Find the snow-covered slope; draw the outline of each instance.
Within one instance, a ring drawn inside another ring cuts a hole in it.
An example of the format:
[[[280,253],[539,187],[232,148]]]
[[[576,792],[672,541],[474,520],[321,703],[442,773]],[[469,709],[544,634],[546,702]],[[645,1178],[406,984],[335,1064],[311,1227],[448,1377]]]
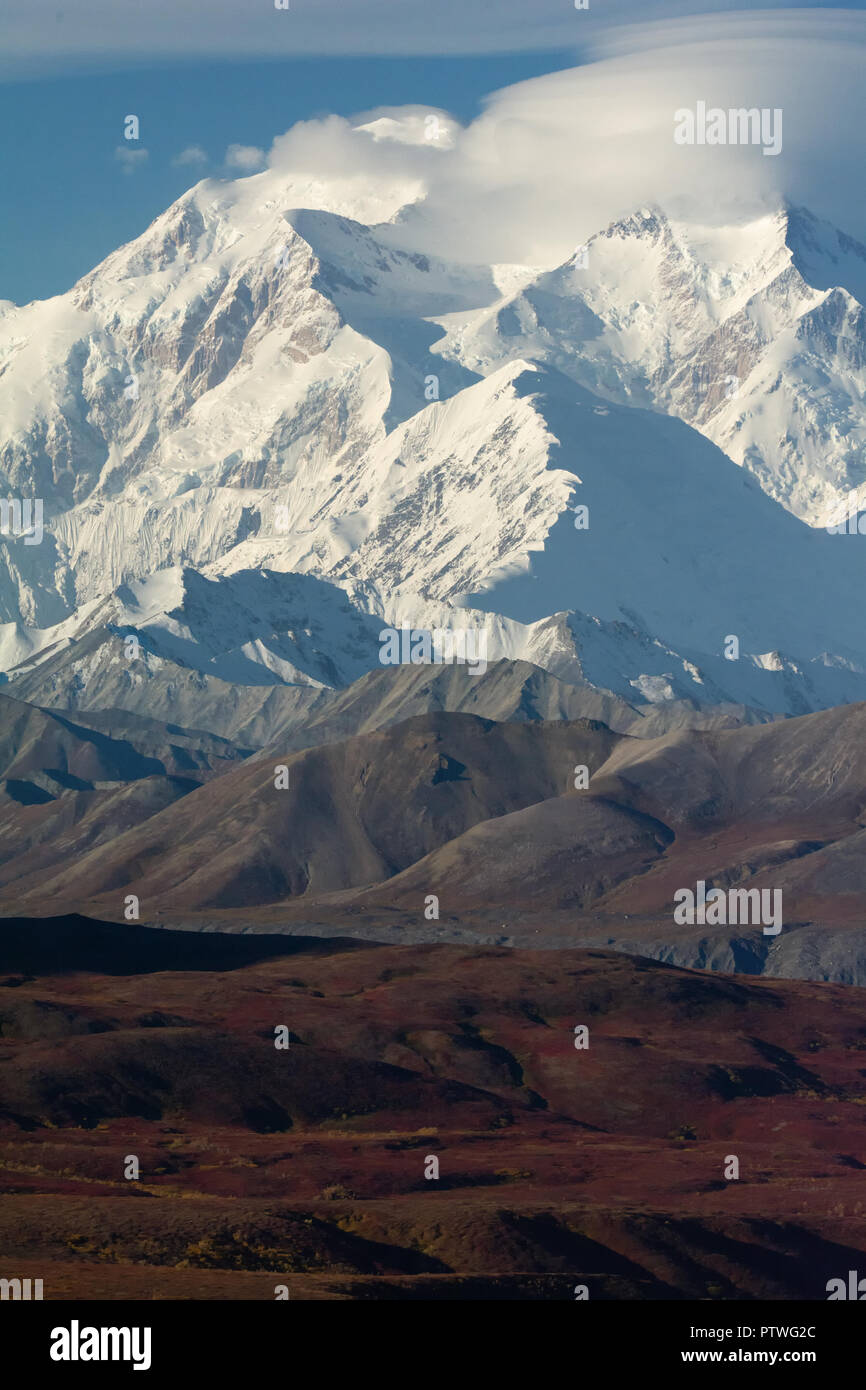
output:
[[[567,262],[484,309],[442,318],[448,337],[436,350],[481,373],[516,356],[551,362],[593,391],[616,401],[662,409],[693,425],[755,475],[765,491],[810,524],[823,525],[864,480],[866,365],[866,248],[804,210],[785,208],[739,227],[711,228],[673,222],[659,208],[645,209],[603,230]]]
[[[208,578],[191,569],[168,569],[143,582],[123,585],[105,600],[96,600],[56,627],[35,630],[12,624],[0,626],[0,660],[13,690],[40,705],[84,709],[116,707],[148,714],[157,701],[164,717],[195,725],[195,690],[203,697],[216,681],[225,692],[231,684],[246,691],[290,685],[302,692],[345,687],[367,672],[381,671],[382,624],[414,629],[463,628],[483,632],[483,667],[502,661],[529,663],[583,689],[588,685],[639,706],[680,701],[711,707],[745,704],[756,711],[793,714],[862,698],[863,676],[856,663],[824,657],[804,659],[778,653],[752,654],[745,650],[737,662],[687,643],[676,648],[652,635],[637,616],[606,620],[571,610],[526,623],[490,610],[431,600],[402,590],[387,596],[364,586],[342,588],[309,575],[250,569]],[[532,590],[537,578],[530,572],[525,583]]]
[[[585,268],[578,260],[557,269],[457,265],[397,249],[395,215],[421,193],[419,188],[302,181],[271,171],[232,183],[204,181],[61,298],[6,311],[0,319],[0,487],[8,496],[44,498],[47,525],[42,545],[0,537],[0,659],[14,682],[50,660],[56,697],[102,680],[119,644],[92,635],[139,634],[146,673],[161,662],[243,684],[344,685],[378,666],[381,625],[485,627],[488,660],[510,657],[647,702],[683,698],[793,712],[866,696],[866,642],[857,613],[866,567],[858,542],[808,527],[857,485],[862,430],[864,250],[802,213],[785,212],[727,233],[673,224],[656,211],[642,212],[593,239]],[[574,507],[589,508],[589,529],[576,529]],[[738,661],[723,654],[731,635],[741,643]]]

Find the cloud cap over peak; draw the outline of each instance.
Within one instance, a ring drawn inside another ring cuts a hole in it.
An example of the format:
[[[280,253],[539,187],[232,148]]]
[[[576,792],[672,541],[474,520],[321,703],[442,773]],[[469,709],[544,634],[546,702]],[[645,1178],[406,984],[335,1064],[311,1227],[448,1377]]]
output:
[[[675,25],[641,26],[640,40],[623,29],[609,54],[585,65],[525,81],[491,95],[481,115],[467,126],[420,107],[381,108],[349,122],[337,117],[299,123],[275,141],[268,159],[273,170],[407,187],[406,207],[390,234],[402,245],[445,257],[482,262],[559,263],[595,232],[643,205],[661,205],[672,215],[715,225],[736,224],[789,203],[810,207],[861,240],[866,240],[866,216],[861,191],[863,132],[866,128],[866,92],[860,78],[866,58],[866,15],[799,14],[789,34],[779,16],[717,16]],[[751,143],[683,144],[676,141],[677,112],[700,107],[708,111],[766,113]],[[425,120],[435,114],[442,140],[425,139]],[[760,141],[762,129],[778,137],[767,159]]]

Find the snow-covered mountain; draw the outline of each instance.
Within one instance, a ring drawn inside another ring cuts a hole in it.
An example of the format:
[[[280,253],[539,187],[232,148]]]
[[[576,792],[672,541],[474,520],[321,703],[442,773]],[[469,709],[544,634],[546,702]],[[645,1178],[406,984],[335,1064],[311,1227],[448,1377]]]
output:
[[[677,701],[706,706],[746,705],[755,710],[792,714],[860,698],[864,682],[855,662],[825,657],[803,662],[776,652],[760,656],[744,653],[737,662],[688,644],[677,649],[651,635],[638,618],[607,620],[576,612],[560,612],[525,623],[493,611],[428,600],[401,592],[389,596],[351,584],[345,589],[310,575],[251,569],[207,577],[192,569],[170,568],[144,581],[125,584],[105,599],[91,601],[63,622],[47,629],[28,629],[16,624],[0,625],[0,661],[16,693],[40,705],[80,709],[123,708],[146,714],[157,700],[171,718],[173,699],[186,710],[182,721],[197,727],[189,701],[211,689],[293,686],[308,692],[345,687],[368,672],[380,670],[382,623],[417,630],[462,627],[484,630],[484,662],[529,662],[570,684],[609,692],[632,705],[656,705]],[[131,657],[129,637],[138,639]],[[537,577],[528,576],[531,593]]]
[[[309,183],[272,171],[230,183],[205,180],[70,290],[52,301],[0,308],[0,490],[11,498],[42,497],[46,532],[40,546],[0,536],[0,659],[13,684],[50,660],[55,704],[119,660],[117,642],[92,637],[139,634],[145,673],[164,662],[242,684],[344,685],[377,666],[382,625],[485,627],[489,661],[511,656],[632,699],[736,702],[791,713],[866,696],[866,645],[858,612],[866,565],[857,537],[829,536],[821,527],[863,482],[866,251],[806,213],[787,210],[726,232],[684,226],[646,209],[600,233],[582,254],[557,268],[459,265],[399,249],[400,213],[422,195],[416,186]]]
[[[551,362],[593,391],[618,402],[664,410],[694,426],[754,475],[767,493],[810,524],[822,525],[843,510],[866,479],[866,314],[866,248],[804,210],[785,208],[737,228],[708,228],[669,220],[659,209],[644,209],[597,234],[565,264],[537,276],[504,301],[445,320],[448,336],[437,350],[482,373],[515,356]]]

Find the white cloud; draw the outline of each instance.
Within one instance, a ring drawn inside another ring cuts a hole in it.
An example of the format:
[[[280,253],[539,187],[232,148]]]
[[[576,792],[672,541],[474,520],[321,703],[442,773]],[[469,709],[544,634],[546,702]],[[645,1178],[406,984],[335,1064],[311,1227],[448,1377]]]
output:
[[[121,164],[124,173],[131,174],[139,167],[149,159],[149,152],[146,148],[127,145],[115,147],[115,159]]]
[[[786,197],[809,206],[861,239],[866,239],[866,208],[862,193],[863,140],[866,129],[866,86],[861,82],[866,50],[866,15],[826,11],[789,15],[736,14],[619,31],[598,47],[597,61],[519,84],[491,96],[482,115],[464,130],[453,120],[448,126],[448,148],[435,149],[422,138],[424,108],[386,108],[360,118],[361,131],[337,117],[300,123],[274,142],[269,159],[272,168],[313,178],[364,181],[370,186],[415,188],[418,200],[388,234],[400,244],[446,256],[544,264],[564,258],[581,242],[616,218],[652,202],[715,225],[755,215]],[[674,112],[702,100],[709,106],[783,108],[784,140],[780,156],[766,159],[756,146],[690,147],[674,143]]]
[[[448,150],[454,147],[460,126],[447,112],[435,107],[406,107],[399,108],[399,115],[396,119],[388,108],[379,109],[356,119],[355,128],[369,135],[376,141],[390,140],[400,144],[422,146],[437,150]]]
[[[707,11],[736,11],[745,0],[635,0],[590,0],[589,10],[575,10],[573,0],[419,0],[292,0],[290,9],[277,11],[272,0],[207,0],[149,0],[146,5],[119,5],[116,0],[78,0],[58,17],[29,0],[4,0],[0,76],[11,78],[75,67],[92,69],[183,58],[297,57],[318,54],[458,54],[551,51],[592,42],[606,27],[645,16],[649,9],[655,18]],[[805,0],[761,0],[763,9],[795,8]]]
[[[231,144],[226,151],[225,163],[228,168],[238,170],[245,173],[251,173],[261,169],[267,160],[264,151],[256,147],[237,144]]]
[[[208,156],[201,146],[197,145],[192,145],[187,147],[172,159],[173,166],[188,166],[201,165],[208,162]]]

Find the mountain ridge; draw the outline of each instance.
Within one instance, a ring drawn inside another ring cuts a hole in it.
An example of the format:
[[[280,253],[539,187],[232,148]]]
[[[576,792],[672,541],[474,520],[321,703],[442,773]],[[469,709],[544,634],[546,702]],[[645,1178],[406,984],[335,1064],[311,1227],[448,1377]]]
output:
[[[241,180],[196,184],[132,243],[117,250],[62,297],[7,311],[0,321],[0,403],[8,422],[0,456],[0,482],[11,491],[42,490],[48,516],[42,545],[7,539],[0,552],[0,653],[9,678],[18,682],[53,644],[73,642],[114,613],[146,648],[232,682],[346,687],[378,662],[376,626],[485,626],[493,658],[528,659],[563,679],[578,678],[627,700],[741,704],[789,715],[856,699],[866,693],[866,653],[853,603],[866,575],[860,548],[809,525],[856,497],[859,480],[845,461],[863,432],[851,412],[866,353],[862,313],[840,279],[859,290],[866,251],[804,210],[784,207],[741,228],[711,229],[675,223],[659,209],[642,209],[590,238],[587,256],[547,270],[460,265],[399,247],[399,216],[418,190],[386,189],[384,220],[348,197],[349,184],[318,185],[311,207],[298,200],[310,182],[272,171]],[[246,573],[234,646],[189,649],[191,586],[198,584],[224,622]],[[788,419],[788,444],[767,454],[765,412],[784,398],[825,457],[820,469]],[[820,349],[841,405],[823,424],[798,404],[815,386],[813,366]],[[169,595],[143,633],[128,595],[175,585],[180,574],[184,596]],[[289,596],[258,623],[257,573]],[[305,630],[303,593],[318,585],[314,632]],[[737,323],[740,345],[706,346]],[[743,645],[739,662],[726,660],[729,634]],[[730,400],[717,389],[732,373],[740,386]],[[736,449],[724,420],[742,415]],[[706,597],[701,615],[688,600],[696,584]],[[588,527],[575,530],[579,508],[588,507]],[[785,386],[771,389],[770,366]]]

